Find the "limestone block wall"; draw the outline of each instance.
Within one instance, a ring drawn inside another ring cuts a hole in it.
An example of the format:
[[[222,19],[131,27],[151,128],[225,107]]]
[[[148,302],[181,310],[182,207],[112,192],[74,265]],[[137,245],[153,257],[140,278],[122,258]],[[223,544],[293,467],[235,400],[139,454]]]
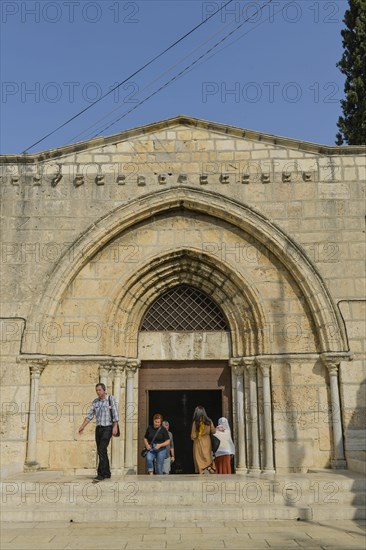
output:
[[[96,361],[65,361],[53,362],[47,365],[42,374],[39,399],[39,417],[37,423],[37,457],[42,467],[65,471],[70,473],[76,470],[89,470],[94,471],[97,461],[95,442],[95,421],[89,424],[82,436],[78,435],[78,430],[83,420],[89,411],[91,403],[96,396],[95,385],[99,378],[99,368]],[[125,380],[123,379],[118,403],[120,416],[121,436],[117,441],[118,464],[123,467],[126,416],[124,406],[125,400]],[[107,380],[107,391],[113,394],[113,377],[109,376]],[[136,447],[137,433],[137,419],[135,419],[134,441]],[[134,411],[130,410],[128,414],[134,417]],[[109,454],[113,450],[110,445]]]
[[[366,372],[365,349],[366,319],[366,305],[364,301],[360,300],[346,301],[340,303],[340,308],[348,330],[350,346],[354,353],[354,360],[350,363],[342,363],[341,370],[341,397],[343,405],[343,419],[345,431],[345,445],[347,452],[347,456],[353,461],[366,461],[366,432],[365,428],[366,424]]]
[[[329,403],[329,393],[327,385],[327,372],[319,360],[314,362],[293,360],[272,366],[273,418],[274,436],[276,451],[276,470],[281,471],[306,471],[315,464],[322,468],[330,467],[331,446],[332,412]]]
[[[96,455],[94,430],[90,424],[81,438],[78,434],[78,429],[83,419],[89,410],[91,401],[95,398],[95,382],[99,375],[97,366],[84,364],[56,364],[48,364],[42,374],[42,379],[39,396],[40,420],[37,424],[38,458],[43,467],[64,470],[72,470],[76,467],[81,468],[94,468],[96,463]]]
[[[301,150],[297,141],[290,146],[280,146],[254,139],[240,138],[207,129],[188,128],[178,124],[166,130],[159,129],[123,140],[115,138],[116,143],[94,145],[88,144],[85,151],[59,152],[36,156],[30,164],[23,164],[21,158],[6,157],[2,166],[2,184],[4,220],[7,237],[2,250],[5,275],[5,296],[17,297],[16,301],[5,301],[4,308],[25,317],[31,304],[41,291],[45,276],[50,273],[66,250],[72,262],[72,245],[89,226],[119,205],[163,187],[175,186],[179,183],[211,190],[254,207],[286,231],[303,246],[317,266],[336,299],[358,299],[364,275],[360,253],[363,243],[363,198],[365,178],[365,162],[363,154],[323,154]],[[217,253],[224,256],[231,253],[211,236],[209,242],[218,246]],[[131,242],[131,248],[124,253],[133,256],[135,243]],[[342,269],[346,262],[349,269]]]
[[[25,365],[18,364],[16,360],[21,346],[20,338],[24,328],[24,319],[3,319],[0,321],[1,339],[0,382],[1,386],[0,398],[1,406],[0,424],[1,444],[1,470],[4,476],[9,475],[22,469],[25,462],[28,419],[30,386],[29,381],[29,368]]]
[[[225,263],[227,268],[243,275],[243,279],[258,292],[258,298],[265,313],[264,332],[267,353],[317,351],[316,332],[306,305],[301,301],[299,290],[289,274],[280,266],[268,249],[265,254],[257,245],[225,224],[193,216],[176,214],[167,217],[163,216],[128,232],[115,240],[81,270],[66,290],[49,327],[48,338],[40,347],[43,352],[59,355],[84,353],[90,355],[106,354],[126,355],[126,338],[137,340],[139,325],[129,327],[126,335],[124,319],[121,313],[111,327],[109,304],[118,305],[119,294],[127,285],[130,277],[141,272],[143,268],[168,251],[184,248],[194,250],[199,254],[206,249],[204,238],[214,235],[218,243],[230,247],[235,253],[228,256]],[[138,248],[131,262],[116,261],[115,251],[127,249],[131,241],[137,244]],[[24,347],[30,349],[34,339],[34,333],[25,333]],[[249,247],[255,256],[249,259],[235,252]]]
[[[354,362],[342,363],[340,376],[342,409],[347,455],[361,460],[366,452],[362,443],[365,369],[364,318],[364,286],[365,147],[336,148],[304,143],[183,117],[173,119],[113,136],[25,157],[9,156],[0,158],[2,225],[1,267],[2,273],[1,338],[4,349],[2,368],[2,396],[11,396],[15,410],[29,400],[29,368],[16,358],[33,344],[32,352],[43,351],[64,355],[110,353],[110,339],[103,341],[103,332],[113,330],[108,324],[110,295],[118,296],[117,288],[160,254],[184,248],[207,254],[239,273],[258,294],[267,325],[267,353],[317,352],[317,329],[296,284],[274,255],[269,242],[262,242],[213,217],[188,213],[163,215],[131,228],[98,250],[92,259],[88,258],[64,289],[60,303],[54,304],[56,314],[39,324],[34,314],[61,263],[73,265],[78,244],[92,227],[121,207],[165,189],[185,189],[204,190],[248,206],[284,232],[303,249],[318,272],[342,316],[350,350],[354,353]],[[329,459],[329,424],[310,424],[313,402],[327,406],[326,376],[319,363],[276,366],[272,371],[273,408],[276,444],[283,465],[289,448],[296,454],[296,438],[311,433],[312,458],[307,457],[305,464],[325,465]],[[83,401],[92,397],[95,371],[83,365],[75,375],[71,364],[61,372],[66,379],[60,380],[56,365],[44,370],[40,379],[40,400],[64,400],[68,385],[83,386]],[[2,410],[5,467],[21,469],[24,463],[27,420],[5,406]],[[80,467],[94,460],[92,440],[85,442],[85,451],[75,442],[68,416],[60,422],[69,464],[75,461]],[[50,427],[38,425],[42,463],[51,468],[57,464],[57,443],[53,441]],[[284,429],[278,421],[284,405],[284,387],[291,388],[292,402],[285,407],[292,411],[299,400],[307,403],[305,412]],[[122,355],[132,327],[123,327],[113,351]]]

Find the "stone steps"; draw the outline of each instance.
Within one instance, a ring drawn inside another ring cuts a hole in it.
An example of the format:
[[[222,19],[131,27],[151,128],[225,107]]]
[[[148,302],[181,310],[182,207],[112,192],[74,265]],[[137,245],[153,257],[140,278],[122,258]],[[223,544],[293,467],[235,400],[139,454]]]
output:
[[[365,507],[366,501],[366,481],[362,475],[345,472],[314,472],[310,474],[210,476],[120,476],[94,484],[89,476],[64,476],[59,472],[22,473],[16,478],[4,480],[1,485],[2,497],[2,521],[62,521],[86,522],[99,521],[103,522],[122,521],[152,521],[237,520],[294,520],[366,519]]]
[[[366,519],[365,507],[345,506],[339,506],[331,509],[318,505],[306,507],[288,506],[279,506],[217,507],[202,508],[175,506],[155,506],[152,510],[150,506],[127,507],[113,506],[105,507],[101,510],[91,506],[77,507],[48,505],[47,507],[7,508],[1,512],[2,522],[44,522],[63,521],[81,523],[96,522],[109,523],[107,522],[166,521],[179,522],[207,520],[212,521],[225,521],[229,520],[238,521],[248,520],[252,521],[287,520],[317,521],[336,520],[347,520]]]
[[[335,489],[321,494],[317,491],[304,491],[295,481],[288,489],[284,488],[276,493],[276,487],[271,486],[263,487],[249,483],[203,483],[200,490],[182,490],[178,487],[149,490],[142,484],[115,482],[95,485],[90,482],[85,484],[59,484],[56,488],[55,484],[47,484],[37,487],[26,485],[22,486],[17,494],[11,495],[13,487],[8,488],[4,491],[3,504],[11,498],[12,505],[27,507],[39,507],[46,503],[70,504],[80,505],[97,502],[109,505],[116,503],[130,504],[136,506],[146,505],[159,506],[163,501],[166,506],[198,506],[203,503],[212,506],[219,506],[224,505],[228,507],[261,505],[290,506],[309,506],[327,504],[331,506],[336,504],[343,505],[366,505],[366,491],[345,490]]]

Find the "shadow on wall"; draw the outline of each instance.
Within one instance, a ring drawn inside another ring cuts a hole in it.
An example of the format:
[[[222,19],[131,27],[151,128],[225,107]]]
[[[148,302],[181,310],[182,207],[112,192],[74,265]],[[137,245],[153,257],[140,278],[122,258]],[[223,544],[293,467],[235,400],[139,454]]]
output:
[[[366,474],[366,388],[366,379],[364,379],[357,390],[356,403],[354,409],[347,409],[347,403],[343,403],[344,409],[344,428],[345,450],[347,461],[350,462],[349,466],[351,470],[362,471]],[[360,462],[356,465],[354,461]]]

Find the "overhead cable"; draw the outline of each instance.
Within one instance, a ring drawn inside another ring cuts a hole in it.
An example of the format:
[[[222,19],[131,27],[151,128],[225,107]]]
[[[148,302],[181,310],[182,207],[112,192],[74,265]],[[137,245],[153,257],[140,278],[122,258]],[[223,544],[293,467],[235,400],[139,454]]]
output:
[[[80,116],[116,90],[150,65],[186,38],[203,25],[232,2],[234,0],[228,0],[227,2],[188,32],[181,37],[156,56],[115,86],[92,103],[60,125],[55,129],[44,136],[35,142],[21,153],[24,154],[37,145]]]

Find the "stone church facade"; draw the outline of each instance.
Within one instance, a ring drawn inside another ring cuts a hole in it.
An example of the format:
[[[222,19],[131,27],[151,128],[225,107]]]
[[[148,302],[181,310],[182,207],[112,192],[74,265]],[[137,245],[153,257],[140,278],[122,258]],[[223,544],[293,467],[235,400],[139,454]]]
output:
[[[42,468],[78,472],[94,468],[96,460],[93,429],[80,438],[77,431],[95,394],[95,383],[102,380],[119,401],[122,435],[111,444],[112,469],[119,473],[145,473],[140,455],[144,430],[157,410],[171,418],[182,432],[181,457],[192,453],[183,432],[189,430],[194,405],[204,402],[214,419],[227,415],[232,426],[236,449],[235,466],[238,473],[250,471],[304,472],[312,468],[361,468],[365,460],[365,307],[364,284],[365,234],[364,230],[365,146],[327,147],[181,116],[106,137],[28,156],[1,156],[2,222],[2,303],[1,307],[2,473]],[[190,472],[182,457],[180,473]]]

